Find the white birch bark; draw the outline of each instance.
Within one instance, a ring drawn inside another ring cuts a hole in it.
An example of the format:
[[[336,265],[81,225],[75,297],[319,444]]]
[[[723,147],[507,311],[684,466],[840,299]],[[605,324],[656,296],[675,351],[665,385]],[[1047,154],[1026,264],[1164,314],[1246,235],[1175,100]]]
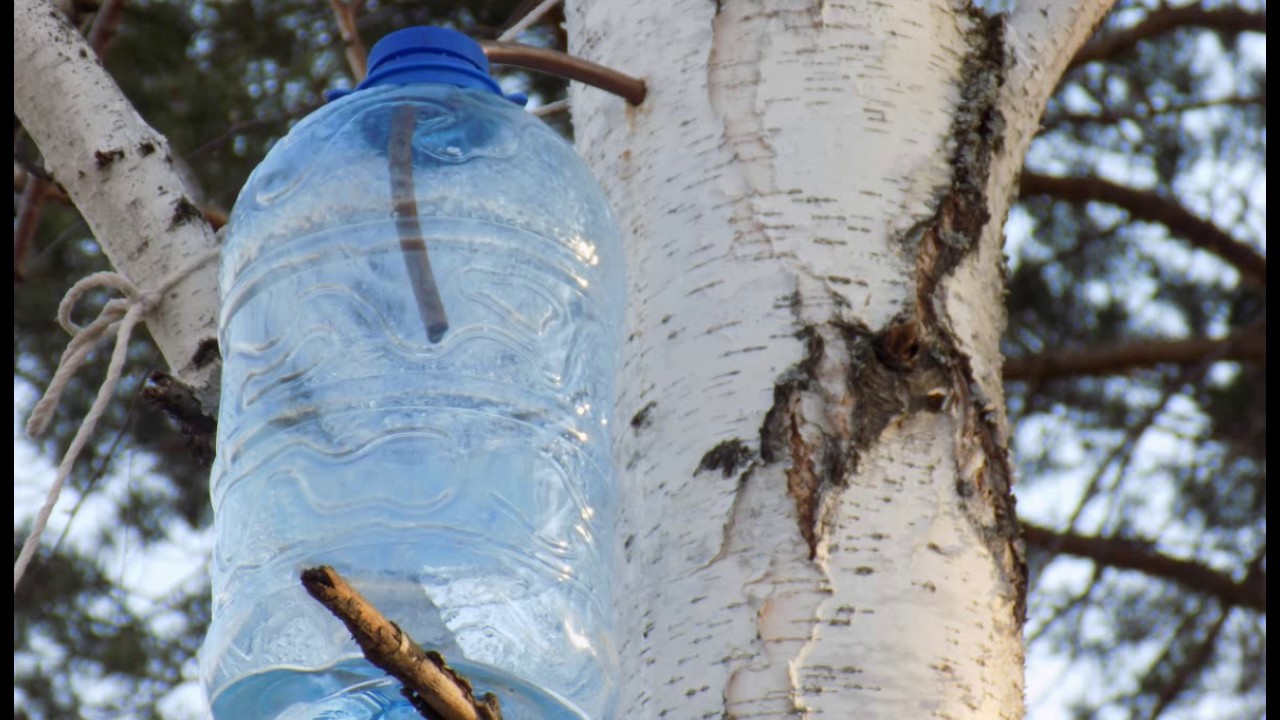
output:
[[[45,165],[74,201],[112,265],[144,292],[217,245],[216,236],[200,214],[176,169],[167,140],[147,124],[132,107],[81,35],[68,25],[47,0],[16,0],[14,4],[14,111],[43,154]],[[215,263],[207,264],[175,287],[146,324],[175,376],[193,389],[207,409],[215,409],[219,364],[216,360],[216,317],[218,306]]]
[[[1021,2],[1003,38],[965,9],[944,1],[858,4],[689,0],[648,3],[597,0],[567,8],[573,52],[648,79],[650,95],[639,109],[594,90],[573,91],[578,145],[605,185],[629,242],[630,332],[619,382],[617,447],[624,502],[624,701],[627,717],[1016,717],[1022,714],[1020,608],[1025,590],[1011,511],[998,341],[1002,328],[1001,231],[1023,155],[1062,68],[1106,10],[1109,0]],[[168,162],[168,145],[129,106],[83,42],[41,1],[15,2],[15,109],[117,268],[145,289],[216,242],[204,222],[188,221],[190,200]],[[216,285],[210,268],[180,285],[149,325],[176,374],[208,396],[216,368],[191,360],[215,327]]]
[[[1024,3],[1005,31],[962,6],[942,0],[894,3],[814,3],[797,0],[625,2],[597,0],[567,8],[571,52],[647,79],[650,95],[637,109],[593,89],[573,88],[576,141],[608,192],[628,242],[629,326],[618,390],[616,455],[621,470],[625,572],[621,652],[626,667],[623,701],[627,717],[1014,718],[1023,714],[1021,618],[1026,580],[1012,507],[998,344],[1003,325],[1001,231],[1022,159],[1061,69],[1108,7],[1106,0]]]

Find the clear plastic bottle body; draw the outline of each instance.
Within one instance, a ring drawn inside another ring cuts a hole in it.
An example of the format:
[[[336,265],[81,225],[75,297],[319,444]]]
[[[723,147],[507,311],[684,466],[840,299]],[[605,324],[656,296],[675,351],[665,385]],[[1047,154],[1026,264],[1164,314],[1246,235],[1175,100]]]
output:
[[[621,248],[601,193],[571,148],[548,128],[503,98],[478,90],[420,84],[364,90],[331,104],[304,120],[275,147],[246,184],[234,211],[221,267],[223,387],[212,489],[215,516],[213,622],[202,652],[202,674],[218,717],[302,717],[324,711],[332,717],[395,717],[398,697],[362,659],[344,629],[300,588],[299,570],[320,563],[332,564],[423,645],[434,648],[509,699],[509,717],[608,716],[615,701],[617,655],[612,645],[611,591],[615,503],[608,426],[624,296]],[[412,107],[413,185],[420,225],[449,329],[434,343],[423,325],[395,218],[391,164],[393,114]]]

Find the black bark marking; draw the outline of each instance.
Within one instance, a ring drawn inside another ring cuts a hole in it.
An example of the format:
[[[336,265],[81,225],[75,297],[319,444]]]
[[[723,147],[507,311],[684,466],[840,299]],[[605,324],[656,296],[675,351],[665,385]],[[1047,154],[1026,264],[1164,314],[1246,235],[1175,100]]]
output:
[[[152,154],[156,151],[156,147],[151,141],[143,141],[138,147],[140,154],[145,157]]]
[[[96,166],[100,169],[106,169],[116,161],[124,158],[126,153],[121,149],[120,148],[105,150],[95,150],[94,155]]]
[[[199,208],[186,197],[184,195],[174,202],[174,211],[171,217],[169,228],[171,230],[185,223],[195,220],[203,218],[203,214]]]
[[[220,351],[217,339],[211,337],[201,340],[192,356],[191,361],[194,367],[198,369],[202,369],[212,362],[220,358]]]
[[[633,429],[637,430],[649,427],[652,423],[652,419],[651,414],[656,406],[656,401],[651,401],[639,410],[631,419],[630,424]]]
[[[751,461],[754,453],[739,439],[735,438],[720,443],[703,456],[694,474],[696,475],[704,471],[720,470],[726,479],[734,474],[739,468],[744,467]]]
[[[863,326],[846,323],[831,323],[821,327],[805,327],[797,335],[806,342],[806,357],[783,375],[774,387],[774,402],[761,428],[761,454],[765,462],[787,461],[787,491],[796,506],[800,533],[810,548],[810,558],[815,558],[825,523],[823,500],[830,489],[843,487],[856,467],[859,454],[873,443],[889,423],[906,409],[907,384],[901,372],[880,361],[875,351],[877,336]],[[820,406],[833,407],[847,401],[848,413],[841,422],[847,432],[829,432],[823,418],[805,418],[801,402],[807,394],[818,394]],[[843,389],[824,389],[816,380],[819,367],[830,362],[845,369]],[[826,396],[834,391],[843,397]],[[827,338],[837,341],[834,349]]]

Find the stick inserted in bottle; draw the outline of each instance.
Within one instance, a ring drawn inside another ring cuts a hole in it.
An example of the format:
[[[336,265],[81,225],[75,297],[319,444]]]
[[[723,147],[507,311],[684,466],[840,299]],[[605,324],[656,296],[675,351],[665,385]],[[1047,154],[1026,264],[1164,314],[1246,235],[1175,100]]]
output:
[[[448,320],[431,265],[418,214],[414,183],[414,162],[413,137],[416,124],[416,110],[412,105],[404,104],[394,109],[388,149],[389,166],[393,208],[400,244],[414,295],[428,340],[433,344],[439,342],[448,329]]]

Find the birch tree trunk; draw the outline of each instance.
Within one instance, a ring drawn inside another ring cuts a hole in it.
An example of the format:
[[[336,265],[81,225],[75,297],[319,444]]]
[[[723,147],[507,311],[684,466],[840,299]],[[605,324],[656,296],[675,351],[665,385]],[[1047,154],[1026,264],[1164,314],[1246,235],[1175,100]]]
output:
[[[1024,1],[1006,23],[947,1],[837,4],[793,0],[632,2],[599,0],[567,8],[572,52],[646,78],[650,95],[638,109],[596,91],[575,88],[573,96],[578,146],[607,188],[629,244],[630,317],[617,408],[625,578],[622,632],[626,717],[1013,718],[1022,714],[1022,639],[1025,573],[1014,514],[997,344],[1003,324],[1001,231],[1022,159],[1046,100],[1069,60],[1110,5],[1109,0]],[[75,35],[49,17],[46,3],[15,3],[15,109],[112,259],[144,286],[213,243],[212,234],[191,216],[180,182],[167,167],[164,141],[141,122]],[[215,313],[210,274],[188,280],[148,325],[177,371],[192,368]],[[194,385],[209,387],[209,369],[193,369]]]
[[[890,3],[674,0],[662,3],[576,2],[567,11],[571,52],[647,79],[650,95],[638,109],[587,88],[572,93],[577,144],[610,195],[628,244],[629,326],[618,390],[616,456],[621,466],[625,560],[622,656],[629,666],[622,700],[628,717],[1014,718],[1023,715],[1023,622],[1027,576],[1014,513],[998,343],[1004,325],[1002,229],[1021,162],[1048,96],[1069,59],[1107,10],[1108,1],[1023,3],[1007,22],[946,1]]]

